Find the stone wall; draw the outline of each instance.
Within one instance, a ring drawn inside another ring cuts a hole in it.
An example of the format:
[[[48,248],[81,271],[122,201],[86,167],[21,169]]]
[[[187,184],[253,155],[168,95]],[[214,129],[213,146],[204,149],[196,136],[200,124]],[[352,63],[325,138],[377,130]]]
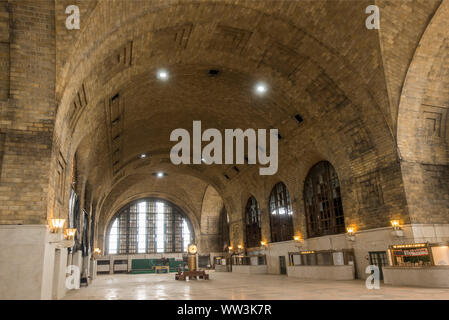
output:
[[[52,156],[53,141],[52,141],[56,103],[54,99],[55,83],[54,3],[50,0],[41,1],[0,1],[0,8],[0,77],[0,154],[0,194],[1,198],[0,209],[0,224],[37,224],[46,223],[47,212],[53,208],[55,199],[52,194],[53,185],[49,183],[54,176]]]

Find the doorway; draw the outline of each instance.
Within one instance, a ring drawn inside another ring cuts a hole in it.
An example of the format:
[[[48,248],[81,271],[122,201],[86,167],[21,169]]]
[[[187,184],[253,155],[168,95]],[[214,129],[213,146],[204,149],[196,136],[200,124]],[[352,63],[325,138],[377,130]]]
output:
[[[286,261],[285,256],[279,256],[280,272],[281,275],[285,275],[287,274],[286,265]]]
[[[388,266],[388,264],[387,255],[385,251],[377,251],[375,252],[369,252],[369,257],[370,265],[376,265],[379,269],[380,280],[383,280],[383,266]]]

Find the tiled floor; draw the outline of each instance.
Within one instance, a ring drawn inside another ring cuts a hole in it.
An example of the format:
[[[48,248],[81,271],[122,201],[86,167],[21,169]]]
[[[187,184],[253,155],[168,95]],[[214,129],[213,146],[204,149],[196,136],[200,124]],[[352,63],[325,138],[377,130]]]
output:
[[[194,281],[176,281],[173,274],[112,275],[101,275],[89,287],[71,291],[66,295],[65,299],[135,299],[139,300],[166,299],[218,299],[223,300],[238,299],[251,299],[255,300],[272,299],[416,299],[449,299],[449,289],[422,288],[410,287],[395,287],[384,285],[378,290],[367,290],[363,280],[345,281],[311,280],[302,280],[279,275],[246,275],[231,273],[221,273],[211,272],[209,281],[200,280]]]

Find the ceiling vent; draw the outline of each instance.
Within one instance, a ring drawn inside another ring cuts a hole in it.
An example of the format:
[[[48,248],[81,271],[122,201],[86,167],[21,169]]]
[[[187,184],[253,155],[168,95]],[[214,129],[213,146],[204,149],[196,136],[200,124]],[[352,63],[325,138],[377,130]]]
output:
[[[300,125],[303,121],[304,121],[301,115],[299,114],[297,114],[296,113],[295,118]]]
[[[219,70],[217,69],[210,69],[208,73],[210,76],[217,76],[219,74]]]

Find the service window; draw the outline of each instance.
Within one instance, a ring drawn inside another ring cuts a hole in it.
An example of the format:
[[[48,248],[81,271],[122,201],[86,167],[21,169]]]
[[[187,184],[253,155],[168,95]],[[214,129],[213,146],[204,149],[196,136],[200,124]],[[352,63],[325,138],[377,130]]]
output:
[[[301,262],[301,255],[295,254],[297,255],[292,255],[292,256],[293,262],[292,260],[294,267],[295,265],[299,265],[303,264]]]
[[[315,253],[308,253],[306,254],[302,254],[302,264],[305,265],[317,265],[317,258]]]
[[[429,266],[433,265],[431,258],[430,251],[428,246],[424,244],[419,244],[415,245],[394,245],[391,250],[393,265],[398,266],[406,266],[410,267],[417,266]]]
[[[334,265],[343,265],[345,264],[344,260],[344,256],[343,252],[334,252],[333,255],[333,259]]]
[[[258,257],[258,265],[265,265],[267,264],[266,259],[266,255],[261,255],[259,256]]]
[[[431,249],[434,265],[439,266],[448,266],[449,264],[449,246],[432,246]]]
[[[318,265],[333,265],[332,254],[331,252],[318,252],[316,255]]]

